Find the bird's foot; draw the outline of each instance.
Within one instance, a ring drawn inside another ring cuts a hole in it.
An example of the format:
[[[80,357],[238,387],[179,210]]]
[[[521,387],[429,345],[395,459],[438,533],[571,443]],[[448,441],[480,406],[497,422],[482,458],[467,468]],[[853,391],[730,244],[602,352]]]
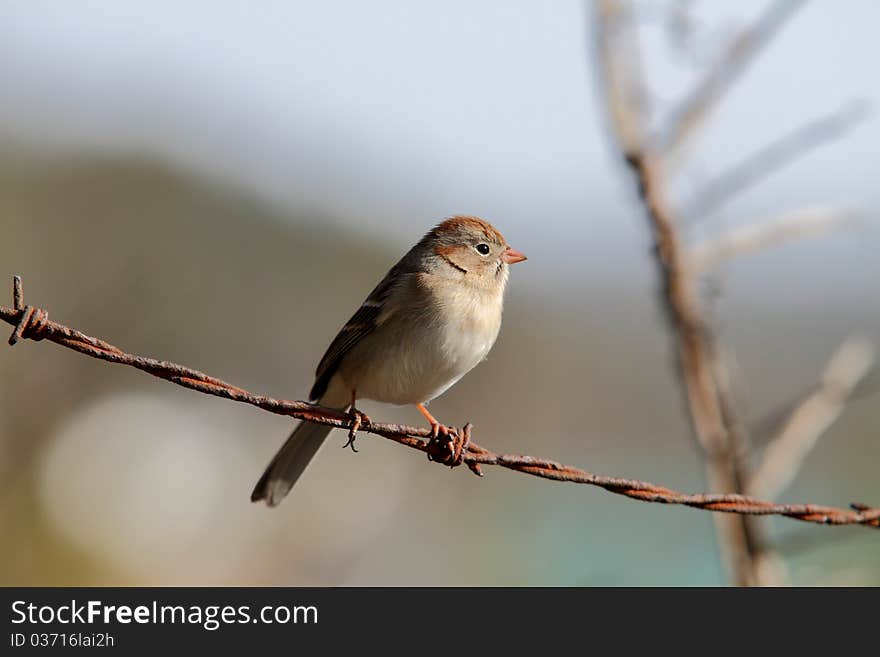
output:
[[[430,422],[431,430],[431,437],[428,444],[428,457],[429,461],[435,461],[445,464],[449,462],[454,451],[454,445],[457,432],[456,428],[444,425],[436,421]]]
[[[428,459],[453,467],[460,465],[463,461],[464,455],[470,442],[472,425],[468,422],[461,430],[443,425],[438,424],[432,424],[432,437],[428,445]],[[477,474],[481,476],[479,465],[468,463],[469,468]]]
[[[369,426],[371,423],[370,417],[352,406],[348,413],[351,419],[350,422],[347,442],[343,445],[343,449],[347,447],[351,448],[353,452],[357,453],[358,451],[355,446],[355,442],[358,430],[363,426]]]
[[[432,441],[437,441],[440,435],[447,439],[450,435],[455,435],[458,431],[453,427],[447,426],[435,421],[431,423]]]

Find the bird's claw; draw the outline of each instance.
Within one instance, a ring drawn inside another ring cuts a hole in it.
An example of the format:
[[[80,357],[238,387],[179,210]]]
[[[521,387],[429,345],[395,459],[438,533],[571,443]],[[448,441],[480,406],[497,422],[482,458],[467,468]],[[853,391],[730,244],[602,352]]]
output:
[[[427,451],[429,460],[455,467],[464,462],[464,456],[470,442],[472,425],[468,423],[461,429],[438,424],[432,426],[432,437],[429,442]],[[479,465],[468,463],[468,467],[477,475],[482,476]]]
[[[352,406],[350,410],[349,409],[350,422],[347,442],[343,445],[343,449],[347,447],[351,448],[353,452],[357,453],[358,451],[355,446],[355,442],[358,430],[363,426],[369,426],[371,423],[370,417]]]
[[[431,437],[429,441],[428,460],[446,464],[451,460],[454,454],[455,437],[457,436],[457,431],[454,427],[450,427],[437,422],[431,422]]]

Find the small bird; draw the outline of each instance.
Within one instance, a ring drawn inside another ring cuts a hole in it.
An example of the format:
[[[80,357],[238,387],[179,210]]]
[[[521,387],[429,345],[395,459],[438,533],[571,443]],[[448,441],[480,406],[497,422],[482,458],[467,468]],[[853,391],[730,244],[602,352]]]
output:
[[[425,405],[446,391],[487,356],[498,335],[502,318],[503,298],[511,264],[526,260],[526,256],[509,246],[502,234],[486,221],[472,216],[452,216],[431,229],[384,277],[334,339],[319,363],[309,399],[319,405],[350,412],[354,422],[360,414],[355,405],[360,398],[398,405],[415,405],[430,424],[435,436],[452,430],[435,420]],[[278,505],[297,481],[333,427],[301,421],[270,463],[251,494],[252,502],[263,500],[270,507]]]

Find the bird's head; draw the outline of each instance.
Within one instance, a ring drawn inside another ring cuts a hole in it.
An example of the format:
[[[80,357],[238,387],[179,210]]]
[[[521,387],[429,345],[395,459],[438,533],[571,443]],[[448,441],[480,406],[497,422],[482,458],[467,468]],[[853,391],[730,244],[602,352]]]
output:
[[[457,275],[475,279],[490,280],[501,277],[506,278],[508,265],[527,260],[525,255],[508,245],[502,234],[488,222],[473,216],[454,216],[440,223],[429,232],[425,240],[426,245],[436,260],[439,268],[446,267],[451,275]]]

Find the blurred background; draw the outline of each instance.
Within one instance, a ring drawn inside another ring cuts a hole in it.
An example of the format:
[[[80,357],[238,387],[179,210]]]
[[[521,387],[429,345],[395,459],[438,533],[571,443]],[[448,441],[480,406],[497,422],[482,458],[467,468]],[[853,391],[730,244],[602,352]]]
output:
[[[435,222],[453,213],[477,214],[493,222],[530,261],[513,269],[501,336],[489,358],[430,408],[446,424],[475,423],[475,440],[492,450],[545,456],[603,474],[640,478],[694,493],[707,486],[682,403],[644,215],[610,137],[596,72],[592,6],[579,2],[233,2],[4,0],[0,16],[0,285],[21,273],[27,302],[49,309],[52,318],[136,353],[181,362],[254,391],[292,400],[306,396],[318,360],[335,333],[393,262]],[[488,468],[483,479],[430,464],[423,456],[376,437],[360,437],[358,454],[342,449],[345,433],[335,432],[292,495],[273,511],[249,502],[250,489],[291,428],[290,420],[194,392],[45,343],[25,342],[0,354],[0,585],[718,585],[725,581],[709,513],[632,501],[605,493]],[[814,385],[830,355],[849,334],[878,339],[880,121],[870,120],[750,189],[696,230],[707,237],[806,205],[837,205],[862,211],[859,226],[737,260],[716,277],[720,331],[737,352],[747,418],[757,426]],[[730,93],[680,177],[686,191],[787,131],[851,101],[880,105],[880,82],[868,63],[880,59],[878,2],[818,0],[800,10]],[[880,504],[880,404],[868,384],[810,455],[782,501]],[[669,18],[682,3],[692,8],[688,52],[710,62],[727,36],[766,4],[639,1],[655,103],[665,103],[691,86],[701,70],[683,51]],[[880,584],[879,535],[860,528],[825,528],[782,519],[770,525],[795,584]],[[422,423],[416,410],[365,403],[363,410],[378,420]]]

